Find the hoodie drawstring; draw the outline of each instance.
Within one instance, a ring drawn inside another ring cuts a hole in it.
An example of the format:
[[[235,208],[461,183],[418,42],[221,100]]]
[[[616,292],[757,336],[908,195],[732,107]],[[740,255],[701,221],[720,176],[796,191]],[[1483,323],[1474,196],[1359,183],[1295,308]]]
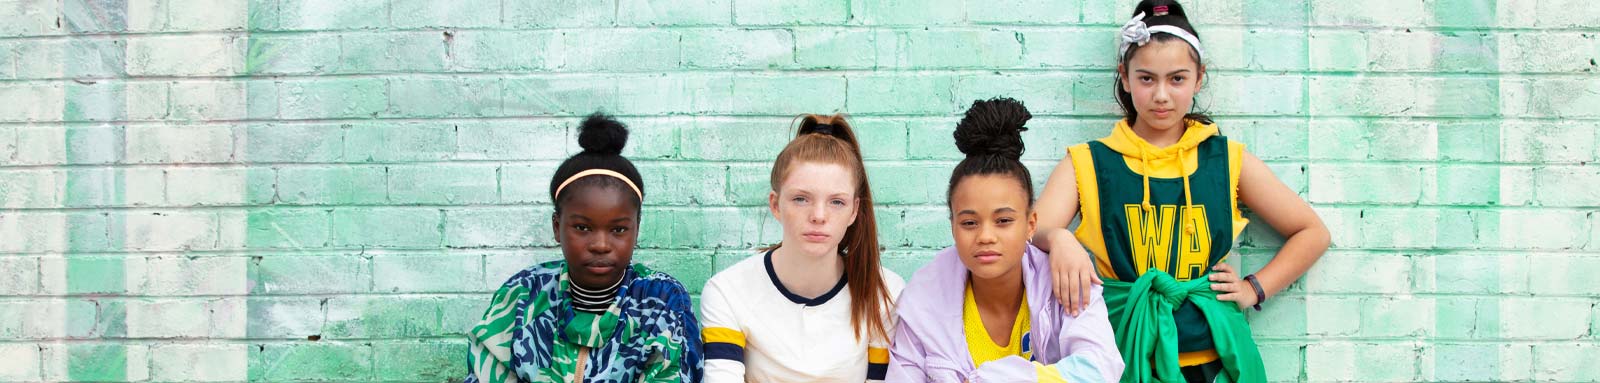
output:
[[[1180,146],[1178,159],[1184,183],[1184,188],[1185,206],[1192,206],[1193,203],[1190,191],[1190,173],[1186,167],[1186,149],[1181,147]]]
[[[1142,166],[1141,173],[1144,191],[1141,207],[1146,214],[1154,213],[1157,209],[1152,203],[1151,179],[1155,170],[1151,163],[1169,160],[1175,154],[1183,184],[1183,197],[1179,215],[1191,214],[1189,207],[1194,205],[1192,190],[1191,173],[1198,170],[1198,158],[1196,169],[1190,169],[1187,159],[1190,152],[1196,152],[1198,157],[1198,146],[1212,136],[1217,136],[1218,132],[1214,125],[1201,124],[1194,121],[1188,121],[1178,142],[1165,148],[1157,148],[1135,133],[1126,120],[1116,122],[1111,135],[1101,140],[1106,145],[1125,159],[1132,156],[1138,156],[1139,165],[1135,165],[1129,160],[1129,167]],[[1179,216],[1184,221],[1182,233],[1194,236],[1199,228],[1193,226],[1186,217]],[[1163,164],[1162,169],[1171,169],[1170,165]],[[1156,155],[1160,158],[1150,158]]]
[[[1154,210],[1154,206],[1150,203],[1151,195],[1150,178],[1149,174],[1152,170],[1145,147],[1139,146],[1142,170],[1141,174],[1143,177],[1143,200],[1141,206],[1145,214],[1152,214]]]
[[[1178,160],[1183,180],[1184,190],[1185,206],[1180,209],[1181,215],[1186,215],[1192,213],[1190,209],[1193,204],[1192,197],[1190,191],[1190,173],[1186,167],[1186,148],[1179,147]],[[1189,218],[1180,216],[1180,219],[1184,222],[1183,227],[1184,233],[1188,235],[1194,235],[1196,229]]]
[[[1149,156],[1145,147],[1141,145],[1139,151],[1142,169],[1143,189],[1143,200],[1141,206],[1146,214],[1154,213],[1154,207],[1150,202],[1151,197],[1150,174],[1153,170],[1150,164]],[[1177,159],[1184,187],[1184,205],[1179,212],[1187,211],[1193,204],[1190,183],[1190,173],[1186,167],[1187,149],[1179,146]],[[1185,218],[1184,230],[1186,234],[1192,234],[1195,229]]]

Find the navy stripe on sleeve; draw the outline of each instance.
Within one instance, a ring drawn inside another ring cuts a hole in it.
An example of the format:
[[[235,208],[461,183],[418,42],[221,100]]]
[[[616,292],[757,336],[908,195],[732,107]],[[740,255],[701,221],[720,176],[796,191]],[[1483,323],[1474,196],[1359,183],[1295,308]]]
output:
[[[718,342],[709,342],[704,344],[705,359],[717,359],[737,361],[743,363],[743,348],[735,344]]]
[[[868,363],[867,378],[869,380],[883,380],[886,378],[887,370],[887,364]]]

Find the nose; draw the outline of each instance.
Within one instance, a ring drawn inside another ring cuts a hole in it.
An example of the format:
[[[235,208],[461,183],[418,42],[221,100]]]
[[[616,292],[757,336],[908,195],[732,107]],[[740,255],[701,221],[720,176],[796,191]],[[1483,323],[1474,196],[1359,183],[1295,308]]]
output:
[[[819,224],[826,223],[827,216],[826,215],[826,208],[825,204],[815,204],[811,210],[809,218],[812,223]]]
[[[1155,89],[1152,100],[1157,104],[1165,104],[1170,102],[1170,90],[1168,85],[1164,83],[1156,86]]]
[[[588,245],[588,252],[595,254],[609,254],[614,248],[610,238],[607,238],[603,237],[591,239]]]
[[[979,245],[987,245],[997,243],[998,238],[995,234],[996,230],[989,225],[980,225],[979,231],[976,238]]]

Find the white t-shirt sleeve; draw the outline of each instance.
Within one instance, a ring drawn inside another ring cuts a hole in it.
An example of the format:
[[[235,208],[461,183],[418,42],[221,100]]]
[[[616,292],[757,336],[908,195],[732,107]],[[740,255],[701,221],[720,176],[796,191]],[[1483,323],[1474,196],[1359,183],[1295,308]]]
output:
[[[714,277],[705,285],[701,295],[702,333],[705,355],[704,383],[739,383],[745,381],[745,366],[743,362],[745,339],[742,326],[740,326],[735,304],[720,282],[727,282]]]

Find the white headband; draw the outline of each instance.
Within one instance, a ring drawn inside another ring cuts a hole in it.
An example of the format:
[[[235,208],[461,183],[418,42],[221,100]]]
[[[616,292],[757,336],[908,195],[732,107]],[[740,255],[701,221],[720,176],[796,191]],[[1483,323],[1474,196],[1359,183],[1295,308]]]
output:
[[[1128,21],[1121,29],[1121,37],[1119,45],[1119,63],[1123,60],[1130,49],[1133,45],[1143,46],[1149,42],[1153,33],[1166,33],[1177,37],[1185,41],[1195,49],[1199,57],[1203,60],[1205,56],[1204,52],[1197,37],[1181,28],[1169,25],[1161,25],[1150,27],[1143,21],[1145,14],[1141,12]]]

